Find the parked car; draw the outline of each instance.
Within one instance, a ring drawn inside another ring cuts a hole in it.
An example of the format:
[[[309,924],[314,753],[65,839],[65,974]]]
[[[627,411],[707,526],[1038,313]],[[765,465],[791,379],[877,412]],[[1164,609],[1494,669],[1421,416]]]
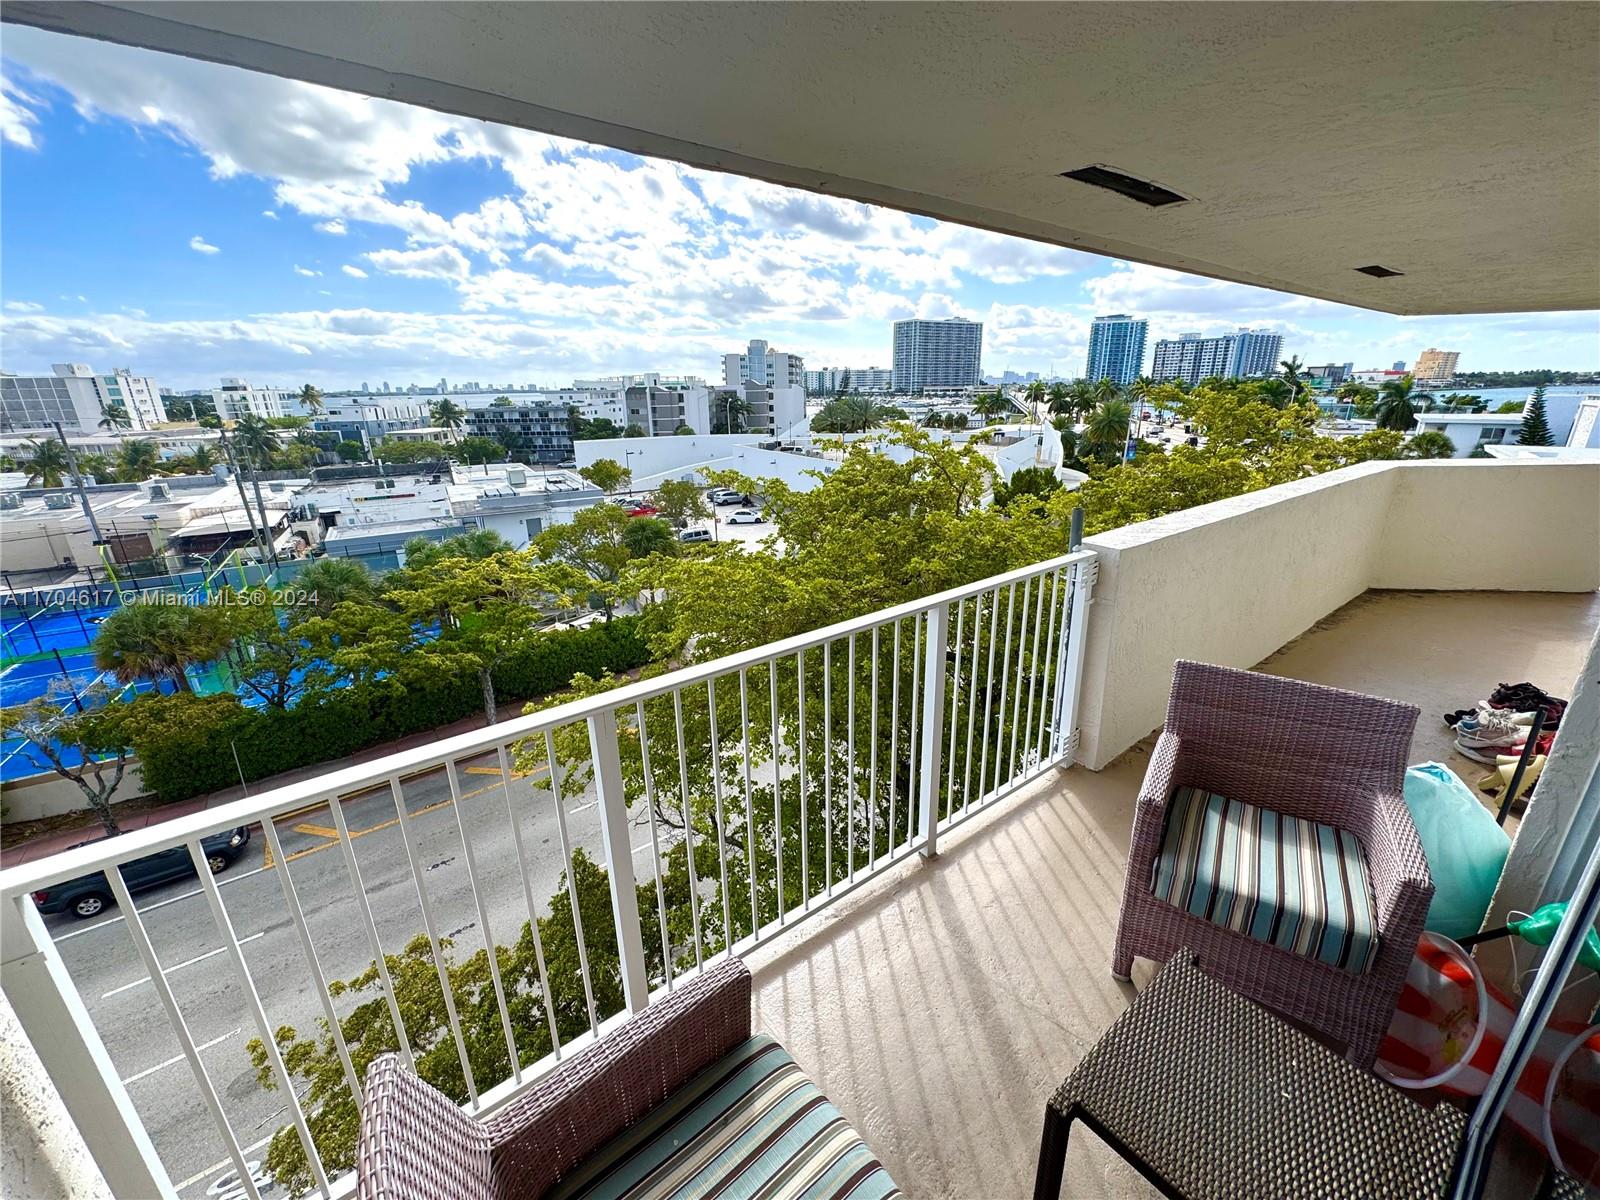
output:
[[[717,489],[707,495],[715,506],[724,506],[736,504],[749,506],[753,502],[751,496],[747,493],[741,493],[726,489]]]
[[[626,507],[625,511],[632,517],[657,516],[660,511],[658,507],[647,503],[639,502]]]
[[[764,517],[758,512],[748,509],[738,509],[723,519],[731,525],[764,523]]]
[[[50,914],[69,912],[77,919],[93,918],[116,902],[104,873],[97,872],[50,886],[31,895],[40,913]],[[126,863],[120,869],[130,892],[137,893],[170,881],[195,875],[195,869],[187,845],[178,845]],[[202,838],[201,845],[212,874],[220,874],[243,854],[251,835],[249,826],[241,826]],[[109,839],[97,838],[76,845],[89,845]]]
[[[678,534],[678,541],[686,543],[708,543],[714,540],[711,531],[706,529],[687,529]]]

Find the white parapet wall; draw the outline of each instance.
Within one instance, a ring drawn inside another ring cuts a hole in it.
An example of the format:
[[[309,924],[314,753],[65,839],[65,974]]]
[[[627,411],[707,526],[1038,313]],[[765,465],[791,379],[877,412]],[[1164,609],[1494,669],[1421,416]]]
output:
[[[1174,660],[1188,658],[1243,668],[1252,667],[1368,588],[1435,590],[1590,591],[1600,588],[1600,464],[1441,461],[1367,463],[1106,532],[1083,543],[1099,552],[1099,573],[1088,630],[1078,761],[1099,770],[1162,723]]]

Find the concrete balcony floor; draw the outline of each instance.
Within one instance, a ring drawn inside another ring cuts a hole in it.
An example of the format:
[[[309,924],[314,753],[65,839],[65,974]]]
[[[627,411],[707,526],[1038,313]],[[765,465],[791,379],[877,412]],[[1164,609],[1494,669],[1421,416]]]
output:
[[[1045,1098],[1129,1002],[1133,989],[1110,978],[1108,968],[1129,836],[1132,804],[1150,751],[1146,741],[1097,774],[1078,767],[1042,780],[941,840],[938,860],[911,862],[748,959],[755,972],[757,1025],[780,1039],[868,1140],[907,1195],[929,1199],[1029,1196]],[[1473,703],[1499,682],[1531,681],[1564,696],[1600,619],[1600,597],[1593,594],[1368,592],[1262,663],[1265,671],[1406,700],[1422,708],[1411,761],[1442,760],[1471,782],[1478,766],[1452,752],[1441,714]],[[1063,1195],[1075,1198],[1154,1196],[1148,1184],[1080,1126],[1074,1131]]]

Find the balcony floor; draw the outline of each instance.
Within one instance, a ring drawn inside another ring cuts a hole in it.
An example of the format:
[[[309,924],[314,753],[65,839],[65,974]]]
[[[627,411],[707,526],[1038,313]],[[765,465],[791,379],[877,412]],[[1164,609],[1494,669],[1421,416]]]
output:
[[[1045,1099],[1133,995],[1107,973],[1128,841],[1131,807],[1150,749],[1147,741],[1098,774],[1079,768],[1043,779],[942,839],[937,861],[909,863],[748,958],[755,972],[757,1025],[780,1039],[873,1146],[905,1193],[920,1199],[1029,1196]],[[1471,780],[1476,766],[1452,752],[1439,715],[1471,704],[1498,682],[1527,680],[1566,695],[1600,617],[1600,598],[1593,594],[1372,592],[1350,603],[1261,665],[1266,671],[1407,700],[1423,708],[1411,761],[1438,759]],[[1074,1133],[1063,1195],[1075,1198],[1154,1196],[1150,1186],[1082,1127]]]

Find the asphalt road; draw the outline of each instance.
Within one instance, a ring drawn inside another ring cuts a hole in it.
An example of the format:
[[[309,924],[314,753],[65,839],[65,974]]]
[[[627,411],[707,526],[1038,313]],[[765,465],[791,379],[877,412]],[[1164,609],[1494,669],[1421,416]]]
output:
[[[46,917],[58,947],[168,1171],[184,1197],[235,1195],[224,1180],[233,1174],[224,1145],[124,921],[115,909],[91,921]],[[208,1073],[248,1160],[261,1161],[272,1132],[291,1119],[282,1094],[259,1087],[245,1047],[258,1032],[241,983],[197,881],[191,877],[138,895],[136,904]],[[218,878],[222,897],[271,1024],[312,1030],[321,1008],[302,949],[265,838],[257,828],[244,856]],[[328,980],[353,977],[372,961],[368,938],[328,807],[321,806],[279,819],[277,827],[322,968]],[[453,939],[452,959],[465,959],[484,945],[447,780],[441,770],[405,783],[404,794],[416,855],[439,933]],[[342,802],[378,934],[386,952],[394,953],[425,927],[391,794],[386,787]],[[488,757],[458,766],[461,820],[471,840],[492,933],[501,945],[512,941],[528,916],[498,765]],[[563,864],[555,807],[543,772],[511,781],[512,806],[519,815],[536,904],[542,908],[560,881]],[[565,803],[571,842],[602,862],[599,814],[592,790]],[[652,875],[648,826],[635,824],[630,834],[640,879]],[[356,1005],[353,998],[334,1001],[341,1017]]]

